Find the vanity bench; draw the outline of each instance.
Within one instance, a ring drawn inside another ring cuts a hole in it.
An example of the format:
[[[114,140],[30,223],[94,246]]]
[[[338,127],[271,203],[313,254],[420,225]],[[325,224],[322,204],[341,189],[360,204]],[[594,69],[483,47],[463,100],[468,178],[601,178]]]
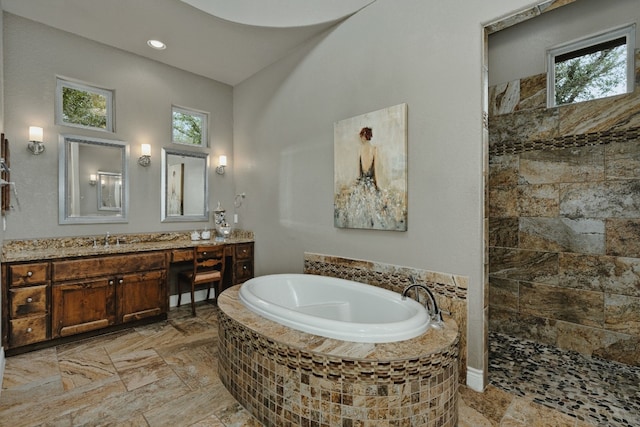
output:
[[[94,245],[94,241],[101,241],[92,236],[76,238],[15,241],[5,241],[2,249],[2,343],[8,356],[116,330],[166,319],[171,291],[169,278],[173,267],[191,265],[194,246],[200,244],[224,244],[226,266],[222,289],[241,283],[253,277],[253,234],[236,230],[232,237],[222,242],[206,241],[192,241],[187,233],[160,233],[144,235],[122,235],[117,238],[118,244]]]

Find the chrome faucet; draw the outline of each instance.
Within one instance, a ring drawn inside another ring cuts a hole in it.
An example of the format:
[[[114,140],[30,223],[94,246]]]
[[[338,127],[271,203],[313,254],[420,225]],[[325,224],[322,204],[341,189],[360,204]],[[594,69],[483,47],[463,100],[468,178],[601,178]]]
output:
[[[433,294],[428,287],[422,284],[416,282],[414,277],[410,275],[410,279],[412,283],[405,288],[402,293],[402,299],[405,300],[407,296],[409,291],[414,288],[418,288],[422,289],[428,294],[429,300],[425,305],[425,307],[435,328],[441,327],[443,322],[442,313],[438,306],[435,298]],[[419,296],[416,291],[416,300],[420,302]]]

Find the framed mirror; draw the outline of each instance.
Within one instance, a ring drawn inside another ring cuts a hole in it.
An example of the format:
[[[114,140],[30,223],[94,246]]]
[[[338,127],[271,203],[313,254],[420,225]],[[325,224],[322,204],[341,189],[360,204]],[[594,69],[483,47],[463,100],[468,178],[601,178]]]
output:
[[[99,171],[97,174],[97,191],[98,211],[119,211],[122,206],[122,173],[105,172]]]
[[[161,218],[162,222],[197,221],[209,221],[208,204],[208,183],[209,155],[205,153],[175,150],[164,148],[162,153]]]
[[[98,223],[120,223],[127,222],[129,200],[127,168],[129,156],[129,145],[122,141],[72,135],[60,135],[59,142],[59,224]]]

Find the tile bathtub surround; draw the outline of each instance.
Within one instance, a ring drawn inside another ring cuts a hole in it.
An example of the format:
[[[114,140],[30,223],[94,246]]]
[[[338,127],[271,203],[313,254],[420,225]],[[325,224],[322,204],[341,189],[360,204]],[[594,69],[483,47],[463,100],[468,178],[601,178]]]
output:
[[[640,362],[640,255],[640,178],[637,172],[640,165],[640,89],[636,88],[634,93],[548,109],[544,98],[546,79],[539,75],[491,87],[488,205],[489,229],[489,280],[490,330],[533,340],[590,355],[638,366]],[[637,73],[640,77],[640,51],[636,55]]]
[[[238,297],[239,285],[225,291],[218,299],[219,310],[218,355],[220,377],[233,396],[257,418],[267,426],[354,426],[358,425],[395,426],[457,426],[458,375],[457,360],[459,334],[455,322],[449,318],[442,330],[431,328],[419,337],[394,343],[355,343],[320,337],[295,330],[255,315],[244,307]]]
[[[458,325],[460,331],[467,331],[467,299],[468,277],[376,262],[312,253],[304,253],[304,273],[340,278],[365,283],[400,293],[411,283],[411,276],[419,283],[425,284],[434,294],[439,307],[452,313],[452,317]],[[460,333],[459,379],[461,384],[466,384],[466,358],[467,354],[466,333]]]

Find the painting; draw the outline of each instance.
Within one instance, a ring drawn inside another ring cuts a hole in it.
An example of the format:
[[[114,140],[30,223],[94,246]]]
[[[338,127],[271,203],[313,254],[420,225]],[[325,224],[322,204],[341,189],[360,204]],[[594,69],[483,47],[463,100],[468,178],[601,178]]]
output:
[[[183,187],[184,163],[177,163],[179,164],[170,165],[167,171],[168,177],[167,181],[169,185],[167,189],[168,194],[167,201],[167,216],[178,216],[183,215]]]
[[[347,228],[403,231],[407,231],[407,104],[393,106],[334,123],[334,225],[338,228]]]

